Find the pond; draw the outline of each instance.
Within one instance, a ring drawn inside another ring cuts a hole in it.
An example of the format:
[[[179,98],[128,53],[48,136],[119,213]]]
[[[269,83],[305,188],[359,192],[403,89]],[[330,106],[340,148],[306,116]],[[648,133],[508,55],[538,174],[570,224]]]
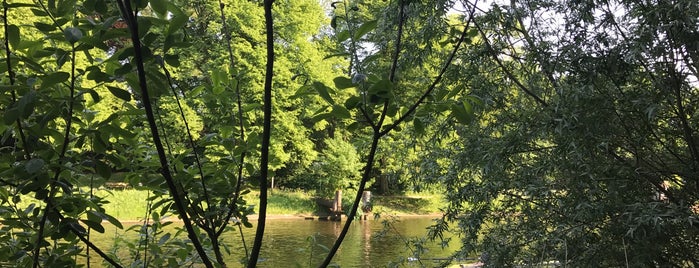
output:
[[[411,267],[420,267],[419,263],[411,258],[407,261],[413,255],[410,248],[406,246],[411,240],[424,237],[427,231],[426,227],[433,223],[432,217],[399,217],[388,226],[384,224],[384,218],[376,220],[372,219],[364,221],[357,220],[353,221],[349,233],[332,262],[342,267],[385,267],[391,263],[405,261],[404,266]],[[301,218],[284,218],[282,219],[271,219],[267,221],[264,239],[258,267],[316,267],[323,259],[342,229],[344,222],[309,220]],[[427,241],[423,245],[427,251],[420,255],[422,263],[427,267],[437,266],[438,261],[447,257],[458,248],[455,241],[448,247],[443,249],[438,241],[433,242]],[[226,257],[226,261],[229,267],[243,267],[240,261],[245,255],[238,232],[229,232],[224,238],[224,242],[228,244],[231,254]],[[245,239],[250,248],[254,237],[255,228],[244,228]],[[113,229],[106,232],[112,234],[122,232]]]

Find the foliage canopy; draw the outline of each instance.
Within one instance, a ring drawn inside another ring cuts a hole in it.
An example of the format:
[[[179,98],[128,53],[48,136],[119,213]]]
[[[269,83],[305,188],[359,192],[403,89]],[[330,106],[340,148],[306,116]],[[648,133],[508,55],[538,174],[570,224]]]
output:
[[[314,0],[264,1],[223,0],[131,1],[66,0],[4,1],[3,14],[0,98],[0,264],[37,267],[76,266],[82,256],[98,254],[108,265],[179,266],[183,265],[226,266],[223,233],[252,226],[246,216],[259,212],[258,234],[246,261],[249,267],[255,266],[264,229],[268,176],[284,187],[314,189],[326,198],[336,189],[354,189],[357,194],[342,232],[322,266],[329,265],[356,214],[362,190],[374,188],[385,193],[419,189],[445,189],[444,215],[429,232],[436,239],[449,230],[462,234],[456,258],[480,254],[485,265],[495,267],[552,263],[575,266],[698,267],[699,160],[698,129],[699,4],[691,0],[661,1],[574,1],[528,0],[484,4],[476,1],[348,0],[329,3]],[[90,241],[90,232],[104,232],[103,222],[124,227],[104,209],[105,199],[93,190],[120,181],[149,193],[146,219],[154,224],[131,228],[141,235],[127,259],[99,248]],[[161,219],[171,214],[181,218],[185,237],[164,231]],[[260,208],[248,206],[245,194],[252,187],[260,187]]]

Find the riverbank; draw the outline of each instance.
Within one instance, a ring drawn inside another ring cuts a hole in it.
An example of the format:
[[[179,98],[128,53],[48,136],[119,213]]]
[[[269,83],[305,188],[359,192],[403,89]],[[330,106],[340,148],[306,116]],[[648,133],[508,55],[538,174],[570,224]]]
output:
[[[383,215],[413,216],[422,215],[439,215],[439,207],[443,202],[442,197],[436,194],[426,193],[410,193],[402,196],[388,196],[374,195],[372,199],[373,208],[372,213]],[[314,194],[309,192],[282,190],[275,190],[269,193],[267,208],[267,218],[273,219],[303,217],[311,217],[325,214],[324,208],[319,208],[314,199]],[[147,191],[128,188],[127,189],[101,190],[96,191],[95,195],[103,197],[109,202],[103,206],[107,213],[123,222],[138,222],[145,218],[148,205],[147,200],[153,196]],[[253,191],[244,196],[250,206],[259,207],[259,192]],[[344,195],[343,202],[346,212],[351,205],[353,196]],[[254,214],[248,217],[252,220],[258,217]]]

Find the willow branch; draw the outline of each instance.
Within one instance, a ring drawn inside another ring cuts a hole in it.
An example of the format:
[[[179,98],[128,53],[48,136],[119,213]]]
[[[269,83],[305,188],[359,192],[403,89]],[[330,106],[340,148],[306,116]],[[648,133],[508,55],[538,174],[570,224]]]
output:
[[[519,88],[524,92],[531,97],[538,103],[543,107],[547,107],[548,105],[544,100],[530,90],[524,85],[519,80],[503,63],[498,57],[497,53],[491,45],[488,37],[477,22],[474,19],[474,25],[477,29],[483,38],[485,44],[492,57],[497,64],[510,80],[512,80],[516,85]]]

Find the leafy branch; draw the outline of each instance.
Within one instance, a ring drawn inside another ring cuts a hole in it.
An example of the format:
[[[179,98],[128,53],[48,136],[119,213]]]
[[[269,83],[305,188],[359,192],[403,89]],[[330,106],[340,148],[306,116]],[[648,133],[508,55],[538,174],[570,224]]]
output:
[[[146,113],[147,119],[152,136],[153,142],[156,147],[161,166],[161,173],[164,178],[179,214],[187,231],[188,236],[202,261],[206,267],[214,267],[207,255],[197,235],[186,211],[186,208],[183,202],[183,193],[179,192],[172,176],[167,158],[159,135],[147,86],[145,69],[138,29],[137,12],[131,6],[131,1],[117,0],[118,7],[122,14],[122,16],[126,22],[130,32],[133,45],[135,51],[134,58],[136,65],[143,105]]]

